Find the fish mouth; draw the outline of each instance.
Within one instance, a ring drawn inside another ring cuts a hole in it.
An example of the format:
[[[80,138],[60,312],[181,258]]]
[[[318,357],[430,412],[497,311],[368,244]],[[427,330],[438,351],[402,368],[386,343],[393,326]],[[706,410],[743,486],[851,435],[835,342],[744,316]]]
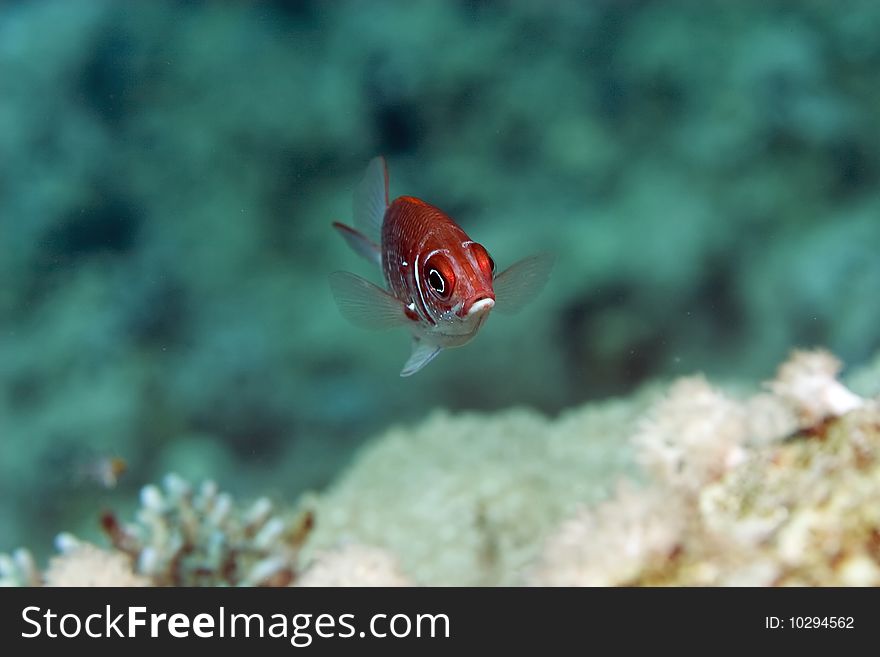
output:
[[[472,317],[491,310],[495,304],[495,300],[490,297],[486,297],[473,302],[463,315],[465,317]]]

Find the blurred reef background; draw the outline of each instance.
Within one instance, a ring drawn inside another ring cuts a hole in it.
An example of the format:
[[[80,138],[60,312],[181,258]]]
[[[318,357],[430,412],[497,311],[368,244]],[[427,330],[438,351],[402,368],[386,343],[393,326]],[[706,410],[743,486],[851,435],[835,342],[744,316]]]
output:
[[[372,435],[424,421],[439,464],[445,447],[467,461],[468,441],[442,439],[457,423],[434,413],[531,408],[549,416],[591,400],[645,393],[651,383],[700,372],[725,385],[769,379],[793,347],[825,346],[850,366],[865,365],[880,348],[880,83],[880,5],[875,2],[649,2],[320,1],[247,3],[35,0],[0,4],[0,553],[26,544],[43,560],[61,529],[98,541],[100,509],[131,515],[141,487],[174,471],[189,480],[213,479],[237,497],[294,502],[304,491],[326,490]],[[410,347],[403,332],[367,333],[345,323],[333,303],[325,277],[336,269],[377,277],[329,227],[332,220],[350,221],[351,193],[369,159],[379,153],[389,160],[392,196],[414,194],[448,211],[503,266],[540,248],[557,252],[555,273],[539,300],[513,319],[493,316],[472,345],[445,353],[412,380],[397,377]],[[624,463],[609,439],[626,432],[635,410],[609,416],[600,458],[575,463]],[[572,462],[564,451],[552,458],[522,436],[515,440],[540,470]],[[118,456],[128,468],[115,487],[95,476],[95,467]],[[525,410],[509,426],[543,425]],[[478,445],[473,451],[504,463],[492,446]],[[860,387],[876,395],[876,366]],[[482,432],[469,427],[464,434],[477,446]]]

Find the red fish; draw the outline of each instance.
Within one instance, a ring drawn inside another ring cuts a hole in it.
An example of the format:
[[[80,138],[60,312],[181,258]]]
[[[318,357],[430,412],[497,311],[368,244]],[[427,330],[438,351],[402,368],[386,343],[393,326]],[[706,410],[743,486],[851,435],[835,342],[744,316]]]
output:
[[[424,367],[445,348],[463,345],[474,337],[494,307],[501,312],[516,312],[542,289],[550,273],[553,258],[544,254],[524,258],[496,276],[494,262],[485,247],[474,241],[443,211],[415,197],[402,196],[389,203],[387,167],[383,158],[377,157],[369,163],[364,177],[354,193],[354,221],[356,229],[337,222],[333,224],[353,250],[382,269],[387,290],[349,272],[335,272],[330,276],[331,287],[342,314],[353,323],[366,328],[383,329],[398,326],[409,326],[413,336],[412,352],[400,375],[410,376]]]

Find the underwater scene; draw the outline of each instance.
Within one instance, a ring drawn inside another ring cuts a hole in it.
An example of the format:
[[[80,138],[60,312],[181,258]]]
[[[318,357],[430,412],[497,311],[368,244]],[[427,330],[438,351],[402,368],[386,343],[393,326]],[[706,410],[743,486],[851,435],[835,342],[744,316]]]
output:
[[[880,6],[875,2],[574,0],[490,2],[486,0],[238,2],[21,0],[0,6],[0,585],[451,585],[480,586],[713,585],[880,585]]]

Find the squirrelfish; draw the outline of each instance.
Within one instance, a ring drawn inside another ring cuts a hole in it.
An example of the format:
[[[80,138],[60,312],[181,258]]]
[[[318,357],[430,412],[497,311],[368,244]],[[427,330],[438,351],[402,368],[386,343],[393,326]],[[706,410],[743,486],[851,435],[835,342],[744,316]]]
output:
[[[370,161],[363,179],[355,190],[353,206],[354,228],[337,222],[332,223],[354,251],[381,268],[386,285],[385,289],[349,272],[335,271],[330,277],[331,288],[342,314],[354,324],[374,330],[406,325],[413,335],[412,352],[401,372],[401,376],[410,376],[424,367],[445,348],[464,345],[475,336],[494,308],[501,312],[516,312],[539,292],[546,282],[552,266],[552,256],[542,254],[524,258],[497,275],[494,261],[484,246],[474,241],[443,211],[415,197],[402,195],[389,203],[387,166],[382,156]]]

